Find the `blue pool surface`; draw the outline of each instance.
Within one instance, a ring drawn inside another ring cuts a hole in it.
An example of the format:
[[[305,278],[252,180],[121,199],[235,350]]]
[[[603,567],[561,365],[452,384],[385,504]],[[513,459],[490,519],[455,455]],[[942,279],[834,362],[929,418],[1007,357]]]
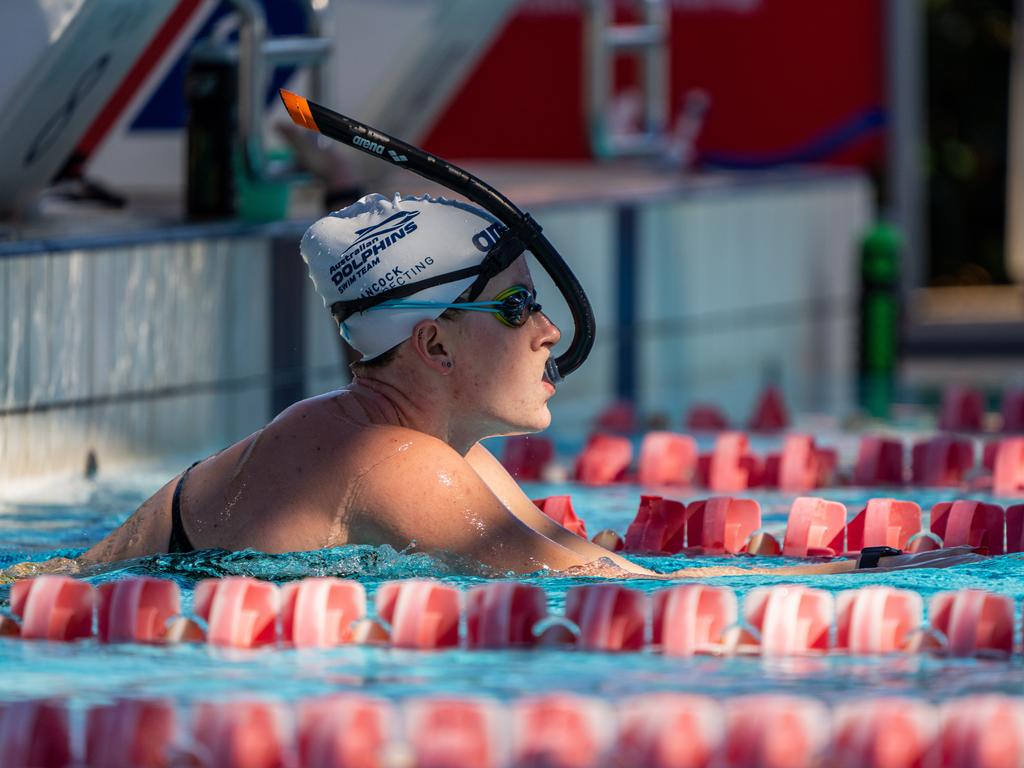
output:
[[[673,659],[651,652],[607,654],[563,650],[418,652],[361,647],[316,650],[266,649],[255,651],[226,651],[199,645],[163,647],[99,645],[93,641],[57,645],[0,638],[0,701],[54,695],[67,697],[73,707],[99,704],[119,696],[164,696],[181,703],[246,695],[286,702],[341,690],[354,690],[395,698],[435,693],[474,693],[505,699],[546,690],[563,690],[612,698],[656,690],[701,692],[717,696],[769,691],[815,695],[828,702],[863,695],[915,695],[936,701],[969,693],[998,691],[1017,694],[1024,688],[1024,662],[1019,654],[1009,661],[943,659],[925,655],[871,658],[838,656],[763,660],[756,657]],[[25,559],[78,554],[125,519],[139,503],[181,468],[175,461],[127,475],[100,475],[95,481],[75,480],[0,501],[0,568]],[[348,547],[287,555],[213,551],[145,558],[87,579],[95,584],[138,574],[172,578],[181,586],[186,607],[198,579],[238,574],[281,582],[327,574],[360,580],[371,598],[382,581],[430,576],[467,589],[482,579],[457,575],[426,555],[395,552],[388,548]],[[740,595],[764,584],[804,582],[832,592],[878,583],[915,590],[926,599],[937,592],[975,587],[1013,596],[1019,613],[1024,591],[1024,561],[1013,555],[947,569],[797,578],[762,576],[716,578],[708,582],[729,586]],[[568,492],[591,534],[605,527],[623,532],[634,516],[641,492],[658,492],[633,485],[596,488],[563,483],[525,485],[532,498]],[[936,502],[965,496],[955,490],[909,489],[899,491],[840,488],[815,493],[847,504],[851,515],[871,496],[892,496],[916,500],[926,512]],[[702,565],[776,566],[793,562],[777,558],[673,558],[637,558],[659,572]],[[792,496],[756,490],[742,495],[760,501],[766,528],[781,533]],[[545,587],[552,612],[561,610],[567,588],[593,579],[532,575],[522,579]],[[707,497],[706,490],[661,491],[664,495],[685,500]],[[669,585],[665,581],[629,580],[629,586],[651,592]],[[8,589],[0,588],[0,609],[6,605]]]

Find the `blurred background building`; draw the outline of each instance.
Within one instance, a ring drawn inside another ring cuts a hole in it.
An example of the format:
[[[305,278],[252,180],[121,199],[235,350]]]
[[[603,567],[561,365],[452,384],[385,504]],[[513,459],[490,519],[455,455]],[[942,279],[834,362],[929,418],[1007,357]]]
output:
[[[612,400],[629,400],[644,417],[679,426],[692,406],[709,401],[740,424],[765,384],[779,386],[793,410],[844,419],[889,416],[893,403],[934,399],[940,382],[962,381],[997,391],[1020,375],[1024,335],[1019,279],[1024,278],[1024,180],[1021,9],[1010,0],[488,0],[152,0],[82,0],[58,4],[30,0],[0,7],[0,142],[0,480],[83,466],[89,454],[104,464],[136,461],[152,454],[214,450],[256,428],[298,398],[339,386],[347,380],[342,343],[306,279],[296,245],[306,225],[329,205],[366,191],[417,193],[440,189],[347,148],[310,144],[276,129],[286,119],[275,92],[282,85],[465,166],[535,215],[587,288],[598,316],[599,338],[590,363],[567,381],[554,403],[557,427],[578,431]],[[557,322],[569,315],[546,301]]]

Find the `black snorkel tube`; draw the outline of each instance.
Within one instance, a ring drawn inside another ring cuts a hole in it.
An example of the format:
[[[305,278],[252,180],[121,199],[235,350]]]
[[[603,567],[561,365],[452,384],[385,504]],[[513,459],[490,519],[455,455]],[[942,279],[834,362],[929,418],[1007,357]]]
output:
[[[554,385],[585,362],[594,343],[595,321],[590,302],[575,276],[557,251],[543,235],[539,225],[488,184],[445,160],[281,88],[280,94],[290,116],[296,124],[348,145],[442,185],[463,196],[495,216],[506,228],[479,266],[448,273],[367,298],[338,303],[331,309],[340,320],[384,301],[411,295],[431,286],[477,275],[470,292],[473,301],[488,280],[506,268],[525,250],[529,250],[548,273],[568,304],[574,323],[574,335],[567,351],[546,364],[546,378]]]

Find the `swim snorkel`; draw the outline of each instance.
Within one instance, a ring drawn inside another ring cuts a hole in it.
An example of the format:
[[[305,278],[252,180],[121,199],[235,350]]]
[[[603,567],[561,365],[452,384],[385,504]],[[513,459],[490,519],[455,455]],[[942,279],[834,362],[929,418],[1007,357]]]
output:
[[[476,276],[469,290],[469,301],[474,301],[491,278],[505,269],[526,250],[530,251],[552,279],[566,301],[574,321],[574,335],[566,352],[546,363],[546,378],[555,385],[585,361],[594,343],[595,322],[590,302],[575,276],[557,251],[543,235],[541,228],[530,215],[522,212],[510,201],[486,183],[445,160],[281,88],[280,94],[290,116],[296,124],[353,147],[440,184],[472,201],[495,216],[503,226],[487,232],[496,238],[480,265],[447,273],[392,289],[373,296],[335,303],[331,310],[339,324],[353,314],[364,311],[382,302],[407,297],[432,286]]]

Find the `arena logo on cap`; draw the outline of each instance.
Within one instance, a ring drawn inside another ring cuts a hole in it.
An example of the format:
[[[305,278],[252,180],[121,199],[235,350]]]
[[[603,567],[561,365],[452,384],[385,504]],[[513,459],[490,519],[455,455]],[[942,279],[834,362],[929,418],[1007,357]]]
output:
[[[473,235],[472,240],[475,247],[482,252],[486,252],[493,248],[502,234],[509,228],[500,222],[495,222],[483,230]]]

